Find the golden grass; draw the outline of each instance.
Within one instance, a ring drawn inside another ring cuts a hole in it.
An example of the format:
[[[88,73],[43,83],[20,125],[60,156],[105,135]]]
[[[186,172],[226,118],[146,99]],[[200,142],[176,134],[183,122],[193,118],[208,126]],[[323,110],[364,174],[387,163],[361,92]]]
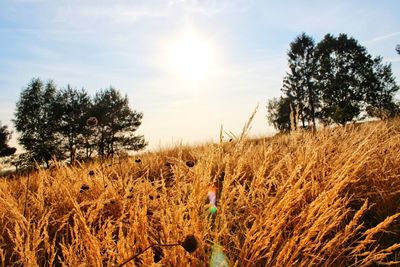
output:
[[[238,141],[194,147],[180,147],[155,153],[146,153],[140,156],[141,163],[137,163],[131,158],[102,162],[96,162],[68,167],[58,165],[50,170],[40,170],[30,176],[27,207],[24,217],[25,194],[27,177],[0,181],[0,265],[7,266],[115,266],[153,243],[176,243],[193,233],[199,241],[199,247],[192,255],[180,247],[163,248],[163,258],[158,264],[154,263],[154,250],[149,250],[126,266],[205,266],[209,260],[212,243],[219,243],[229,259],[230,266],[361,266],[398,264],[400,247],[399,239],[400,165],[400,120],[386,122],[377,122],[343,128],[325,129],[316,133],[298,132],[266,139],[250,140],[239,137]],[[212,181],[218,185],[218,208],[215,220],[208,217],[207,190]],[[189,159],[196,164],[191,169],[185,164]],[[87,184],[90,188],[81,192],[82,184]],[[91,169],[95,175],[88,175]]]

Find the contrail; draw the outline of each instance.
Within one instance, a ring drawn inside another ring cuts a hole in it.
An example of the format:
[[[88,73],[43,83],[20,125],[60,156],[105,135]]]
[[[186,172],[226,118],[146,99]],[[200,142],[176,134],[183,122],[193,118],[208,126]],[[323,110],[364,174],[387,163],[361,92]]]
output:
[[[390,34],[389,34],[376,37],[372,39],[365,41],[365,43],[369,43],[378,42],[383,40],[389,38],[399,35],[400,35],[400,32],[395,32]]]

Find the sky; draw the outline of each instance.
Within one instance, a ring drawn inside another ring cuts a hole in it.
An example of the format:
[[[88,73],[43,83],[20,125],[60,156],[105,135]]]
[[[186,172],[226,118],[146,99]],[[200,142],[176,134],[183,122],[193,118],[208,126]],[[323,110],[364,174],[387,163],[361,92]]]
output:
[[[400,84],[400,55],[396,55],[395,46],[400,43],[400,1],[394,0],[377,1],[373,0],[302,1],[208,0],[146,0],[141,1],[103,0],[0,0],[0,121],[12,128],[12,119],[20,93],[34,77],[54,81],[60,89],[69,85],[78,89],[85,88],[92,96],[97,90],[112,86],[128,96],[132,109],[143,112],[144,117],[138,133],[145,135],[151,150],[169,146],[179,143],[192,144],[218,140],[221,124],[227,132],[239,133],[257,105],[259,107],[250,131],[252,136],[272,135],[273,130],[266,120],[266,104],[269,99],[280,96],[283,78],[287,69],[287,52],[290,42],[303,31],[319,42],[327,32],[333,34],[345,33],[355,38],[374,56],[382,56],[385,62],[391,63],[397,83]],[[15,145],[18,134],[14,133],[10,145]]]

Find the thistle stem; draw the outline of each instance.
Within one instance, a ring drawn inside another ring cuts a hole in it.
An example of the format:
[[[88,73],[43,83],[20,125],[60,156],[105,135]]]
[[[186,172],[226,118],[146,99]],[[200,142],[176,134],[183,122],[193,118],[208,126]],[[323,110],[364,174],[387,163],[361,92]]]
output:
[[[179,243],[175,243],[173,244],[153,244],[147,247],[143,250],[127,259],[116,267],[121,267],[123,266],[132,260],[136,258],[142,254],[149,249],[153,247],[169,247],[182,245]]]

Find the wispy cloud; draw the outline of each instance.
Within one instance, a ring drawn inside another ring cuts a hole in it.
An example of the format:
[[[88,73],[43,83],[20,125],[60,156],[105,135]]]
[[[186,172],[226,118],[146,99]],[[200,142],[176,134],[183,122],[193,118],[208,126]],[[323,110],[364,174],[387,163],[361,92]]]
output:
[[[64,5],[55,6],[53,21],[61,26],[65,28],[80,29],[99,29],[112,28],[118,26],[118,27],[127,28],[133,24],[149,18],[159,18],[167,16],[167,9],[166,5],[161,5],[151,6],[153,5],[144,6],[132,4],[110,5],[89,1],[87,2],[69,2]]]
[[[241,12],[247,11],[253,4],[253,0],[211,0],[207,1],[197,0],[172,0],[168,2],[168,7],[173,8],[178,7],[183,7],[187,11],[197,14],[207,16],[211,16],[218,15],[226,11],[230,11]]]
[[[159,9],[155,10],[147,8],[139,7],[134,7],[128,6],[124,7],[118,6],[120,7],[101,6],[94,9],[91,5],[86,7],[77,9],[76,11],[80,16],[85,17],[87,16],[91,18],[112,18],[118,21],[127,21],[134,22],[147,17],[162,17],[166,15],[165,11]]]
[[[379,42],[396,36],[400,36],[400,31],[396,32],[394,32],[389,34],[378,36],[369,40],[365,41],[365,43],[369,44]]]

